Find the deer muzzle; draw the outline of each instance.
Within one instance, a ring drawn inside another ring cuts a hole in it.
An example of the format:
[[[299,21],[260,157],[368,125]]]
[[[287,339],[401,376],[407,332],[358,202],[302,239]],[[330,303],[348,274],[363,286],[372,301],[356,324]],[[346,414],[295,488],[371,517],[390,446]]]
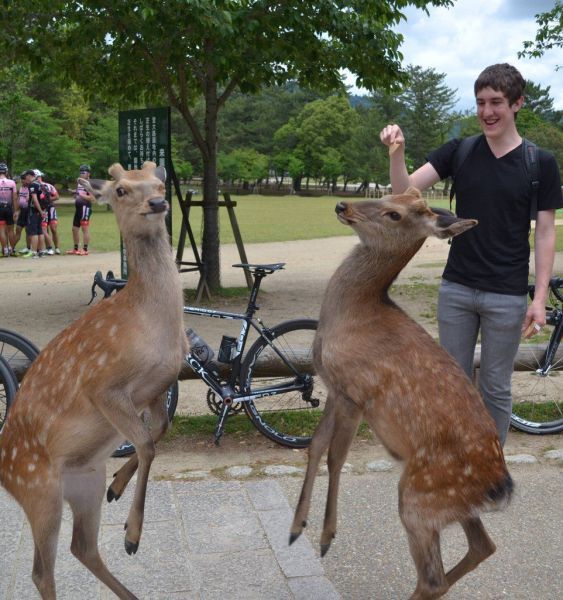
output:
[[[164,212],[168,210],[168,204],[165,199],[161,198],[157,198],[155,199],[151,199],[148,203],[150,208],[153,213],[159,213]]]

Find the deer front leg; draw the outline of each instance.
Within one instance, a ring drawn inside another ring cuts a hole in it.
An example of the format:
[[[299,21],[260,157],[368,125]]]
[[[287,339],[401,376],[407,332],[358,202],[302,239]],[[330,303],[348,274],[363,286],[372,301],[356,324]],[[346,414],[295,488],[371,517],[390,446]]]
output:
[[[104,400],[96,405],[105,417],[120,433],[126,439],[130,440],[135,446],[138,463],[138,476],[133,499],[127,520],[125,524],[125,549],[128,554],[136,553],[140,540],[142,528],[147,485],[150,468],[155,455],[155,444],[150,434],[142,420],[137,414],[129,395],[109,392],[100,395]]]
[[[336,533],[337,511],[337,500],[340,475],[350,447],[359,425],[362,415],[362,410],[352,401],[345,397],[340,397],[336,403],[335,412],[335,424],[328,455],[329,484],[323,529],[321,537],[321,557],[326,554]]]
[[[332,395],[328,395],[323,415],[317,427],[308,450],[308,463],[305,477],[290,533],[289,546],[299,537],[306,526],[306,521],[310,506],[312,492],[314,483],[321,457],[327,449],[333,434],[334,422],[334,405],[332,401]]]
[[[484,560],[495,552],[496,548],[487,533],[480,518],[476,517],[461,521],[461,523],[467,538],[469,546],[468,552],[464,558],[445,575],[450,586],[463,576],[468,572],[474,569]]]
[[[158,397],[156,401],[151,404],[148,409],[150,416],[150,432],[155,444],[164,436],[167,431],[169,426],[167,406],[166,405],[167,394],[166,393]],[[138,467],[138,458],[136,452],[113,476],[114,478],[107,491],[107,502],[118,500],[121,496]]]

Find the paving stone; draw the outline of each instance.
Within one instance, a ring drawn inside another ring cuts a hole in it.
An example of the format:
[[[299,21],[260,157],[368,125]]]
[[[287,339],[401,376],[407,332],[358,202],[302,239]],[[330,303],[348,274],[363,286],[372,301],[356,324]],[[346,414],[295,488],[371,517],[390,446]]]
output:
[[[556,449],[545,452],[543,456],[547,459],[554,460],[556,460],[560,462],[563,462],[563,449]]]
[[[237,553],[236,559],[230,554],[218,554],[210,556],[201,555],[191,556],[190,560],[196,567],[201,574],[204,583],[200,590],[200,600],[263,600],[267,599],[284,600],[294,600],[294,597],[278,565],[273,552],[267,548],[259,550],[250,550]]]
[[[304,473],[305,471],[303,468],[290,465],[272,465],[265,467],[262,471],[265,475],[276,476],[282,476],[300,474]]]
[[[518,454],[516,455],[509,455],[505,456],[505,462],[508,464],[532,464],[538,462],[535,456],[527,454]]]
[[[367,471],[372,472],[382,472],[389,471],[393,469],[393,465],[390,461],[384,460],[378,460],[367,463],[366,466]]]
[[[265,480],[261,481],[246,482],[244,486],[255,508],[260,511],[264,510],[281,509],[290,510],[289,504],[282,490],[277,481],[271,480]]]
[[[352,472],[354,468],[352,464],[350,463],[344,463],[344,464],[341,470],[342,473],[348,473]],[[319,468],[319,473],[322,475],[327,475],[328,473],[328,466],[325,464]]]
[[[238,478],[242,478],[247,477],[251,475],[253,471],[252,467],[246,466],[232,466],[225,471],[229,477]]]
[[[340,600],[341,597],[330,581],[326,577],[298,577],[289,579],[288,582],[291,590],[296,600],[309,600],[313,599],[332,600]]]

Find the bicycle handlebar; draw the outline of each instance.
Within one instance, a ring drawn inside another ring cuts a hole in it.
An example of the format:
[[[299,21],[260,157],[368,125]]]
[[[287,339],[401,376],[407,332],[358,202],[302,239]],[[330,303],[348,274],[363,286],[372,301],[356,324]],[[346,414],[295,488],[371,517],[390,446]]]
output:
[[[549,283],[549,287],[551,291],[558,300],[563,303],[563,295],[561,291],[563,288],[563,277],[552,277]],[[528,293],[531,299],[534,300],[535,285],[531,283],[528,287]]]
[[[101,271],[97,271],[94,276],[92,287],[92,296],[90,302],[87,304],[91,304],[97,294],[96,291],[96,286],[100,287],[104,294],[104,298],[108,297],[115,291],[120,291],[126,284],[128,280],[116,278],[111,270],[107,272],[105,280],[103,277]]]

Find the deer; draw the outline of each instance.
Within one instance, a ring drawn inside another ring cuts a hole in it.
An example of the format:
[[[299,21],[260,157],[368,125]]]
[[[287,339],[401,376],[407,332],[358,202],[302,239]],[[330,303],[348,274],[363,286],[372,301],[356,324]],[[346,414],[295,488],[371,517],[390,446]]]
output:
[[[448,239],[478,224],[475,220],[457,218],[451,211],[429,208],[418,189],[409,188],[401,195],[391,195],[372,201],[338,203],[335,210],[339,221],[355,230],[360,241],[337,269],[328,283],[321,306],[318,328],[313,347],[313,362],[328,391],[325,407],[309,448],[307,469],[290,531],[290,546],[306,528],[314,481],[323,454],[328,449],[327,461],[329,478],[325,515],[320,543],[321,556],[325,556],[336,533],[337,503],[340,473],[360,422],[363,418],[392,456],[402,461],[404,465],[398,488],[400,518],[408,536],[409,549],[417,571],[417,586],[410,599],[423,600],[440,597],[459,579],[493,553],[497,549],[485,530],[479,515],[482,510],[499,510],[507,506],[514,488],[506,466],[494,422],[477,390],[458,364],[429,334],[390,299],[388,288],[429,236]],[[460,522],[468,541],[468,552],[457,565],[445,574],[440,552],[440,530],[454,522]]]
[[[183,291],[165,225],[168,204],[165,199],[165,169],[146,161],[141,169],[127,171],[118,163],[108,169],[111,180],[77,180],[101,202],[111,205],[126,247],[129,273],[128,282],[122,292],[94,306],[50,341],[35,360],[26,374],[0,435],[0,482],[22,507],[31,527],[34,544],[32,579],[43,599],[56,599],[54,569],[63,503],[69,503],[73,515],[72,554],[121,599],[137,598],[107,568],[99,553],[98,537],[106,477],[106,462],[122,439],[134,442],[136,454],[118,470],[107,491],[107,501],[118,500],[137,468],[138,474],[132,502],[125,525],[125,549],[128,554],[136,553],[140,543],[148,478],[155,451],[155,444],[167,431],[166,390],[177,378],[188,344],[183,328]],[[141,417],[144,410],[150,417],[150,429]]]

